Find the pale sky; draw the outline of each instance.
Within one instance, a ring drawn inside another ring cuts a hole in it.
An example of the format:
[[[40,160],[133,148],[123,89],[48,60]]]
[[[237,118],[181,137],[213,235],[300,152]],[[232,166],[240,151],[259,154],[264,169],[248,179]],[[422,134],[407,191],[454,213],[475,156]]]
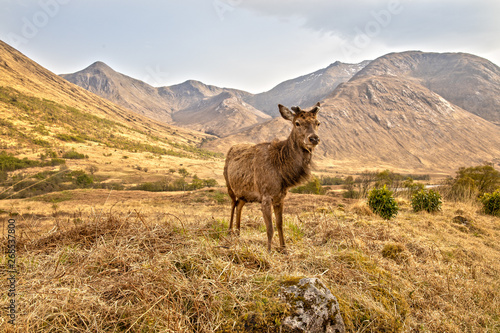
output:
[[[117,71],[156,86],[174,85],[191,79],[218,86],[241,89],[254,93],[266,91],[283,81],[321,69],[336,61],[353,63],[376,58],[390,52],[417,50],[429,52],[469,52],[500,65],[500,1],[494,0],[224,0],[0,0],[0,38],[32,59],[57,74],[70,73],[83,69],[96,61],[103,61]]]

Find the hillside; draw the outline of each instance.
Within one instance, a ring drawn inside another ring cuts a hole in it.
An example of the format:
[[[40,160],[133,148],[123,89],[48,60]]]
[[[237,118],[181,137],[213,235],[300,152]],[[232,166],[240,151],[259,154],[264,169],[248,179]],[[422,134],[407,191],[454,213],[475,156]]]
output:
[[[317,102],[322,100],[332,92],[340,83],[347,82],[355,74],[366,66],[371,61],[364,61],[358,64],[346,64],[337,61],[329,66],[309,74],[285,81],[268,91],[254,95],[248,95],[243,99],[258,109],[274,117],[278,117],[279,113],[276,104],[291,105],[300,105],[304,107],[312,106]]]
[[[151,118],[166,122],[171,122],[171,113],[174,107],[171,101],[158,94],[158,90],[142,81],[131,78],[115,71],[105,64],[101,62],[96,62],[81,71],[71,74],[64,74],[60,75],[64,79],[119,105]]]
[[[363,77],[383,75],[397,76],[415,79],[419,83],[454,104],[500,126],[500,67],[485,59],[467,53],[434,53],[414,51],[400,53],[392,53],[381,57],[373,61],[357,74],[356,77]]]
[[[500,163],[500,131],[499,127],[450,103],[437,94],[411,80],[397,77],[381,76],[359,76],[341,85],[329,96],[325,99],[318,117],[322,122],[319,131],[321,142],[315,152],[317,159],[321,161],[321,165],[349,166],[354,168],[381,167],[415,170],[450,170],[461,166],[482,163]],[[284,121],[274,120],[224,138],[209,142],[205,146],[224,152],[235,142],[255,142],[268,141],[274,137],[286,137],[290,131],[291,123]]]
[[[63,79],[40,66],[4,43],[0,41],[0,112],[2,116],[0,122],[1,166],[0,175],[3,196],[16,195],[29,196],[37,193],[77,187],[121,188],[135,186],[147,182],[163,181],[165,185],[183,177],[188,183],[192,179],[186,177],[184,172],[175,174],[188,166],[190,176],[222,179],[215,171],[222,166],[222,156],[199,148],[202,142],[212,138],[208,135],[159,122],[133,112],[100,97]],[[65,175],[62,179],[55,176],[60,174]],[[41,184],[35,186],[37,180]]]
[[[249,127],[256,124],[261,123],[271,118],[270,116],[254,108],[243,101],[241,97],[231,92],[224,92],[216,96],[204,100],[195,106],[181,110],[173,114],[174,124],[186,128],[188,128],[206,133],[212,134],[219,137],[224,137]]]

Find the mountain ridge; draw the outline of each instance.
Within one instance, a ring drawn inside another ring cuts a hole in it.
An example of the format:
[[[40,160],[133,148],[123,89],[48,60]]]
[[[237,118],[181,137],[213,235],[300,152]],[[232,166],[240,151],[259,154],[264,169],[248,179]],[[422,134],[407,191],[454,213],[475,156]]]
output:
[[[447,100],[461,107],[466,110],[494,123],[500,126],[500,68],[486,59],[467,53],[440,53],[416,51],[408,51],[397,53],[390,53],[374,60],[355,75],[352,79],[364,76],[383,75],[410,77],[429,89],[437,93]]]
[[[337,164],[350,161],[352,165],[367,167],[385,166],[416,170],[428,170],[434,168],[448,171],[466,165],[490,163],[500,166],[500,127],[489,121],[452,103],[430,88],[426,87],[422,80],[401,70],[388,70],[384,63],[376,59],[370,63],[348,81],[340,84],[323,100],[322,109],[318,116],[322,123],[319,132],[321,143],[316,150],[317,158],[327,164]],[[282,139],[288,135],[291,125],[285,121],[277,121],[273,119],[254,128],[206,143],[208,148],[224,152],[234,143],[254,143],[272,140],[273,133]],[[383,60],[391,64],[397,63],[402,54],[395,53],[384,56]],[[417,68],[416,64],[410,62],[405,64],[409,68]]]
[[[276,117],[280,115],[275,106],[279,103],[286,105],[299,105],[303,107],[308,107],[323,99],[327,96],[340,84],[347,81],[360,70],[370,63],[370,59],[356,64],[344,63],[337,61],[322,69],[292,79],[286,80],[267,91],[247,97],[246,101],[254,106],[272,116]]]
[[[175,124],[207,133],[217,133],[224,136],[227,131],[233,132],[269,118],[264,115],[257,116],[257,110],[243,101],[242,97],[250,94],[240,90],[207,85],[197,80],[188,80],[176,85],[161,87],[153,87],[146,83],[117,72],[103,62],[97,61],[81,71],[71,74],[63,74],[62,77],[69,81],[140,114],[166,123]],[[215,104],[209,100],[219,97],[224,96],[230,100],[226,104],[231,104],[233,110],[237,110],[241,115],[239,120],[232,123],[234,127],[230,129],[223,129],[226,118],[220,117],[216,104],[211,108],[206,106]],[[190,119],[182,115],[189,115],[193,109],[205,105],[204,115],[198,113],[198,117]]]
[[[488,163],[499,164],[500,130],[494,121],[489,121],[450,101],[437,92],[447,78],[462,74],[466,79],[456,81],[456,85],[463,87],[469,77],[473,77],[472,81],[497,74],[496,67],[492,67],[487,60],[472,55],[429,53],[411,51],[384,55],[372,61],[356,64],[358,71],[337,61],[324,69],[285,82],[280,88],[296,85],[306,86],[312,82],[319,82],[327,70],[343,70],[344,76],[332,84],[336,87],[324,97],[320,117],[324,125],[320,129],[321,143],[317,150],[317,157],[326,164],[345,163],[374,167],[378,165],[419,170],[450,170],[464,165]],[[276,137],[285,138],[290,130],[290,124],[280,119],[266,119],[261,112],[249,103],[250,94],[239,90],[208,86],[198,81],[189,80],[179,85],[157,88],[164,93],[179,96],[184,109],[171,113],[172,122],[193,129],[215,134],[221,138],[205,143],[204,147],[225,153],[233,143],[268,141]],[[496,91],[497,85],[494,79],[491,87],[479,88],[486,92]],[[455,61],[447,66],[440,65],[450,57]],[[295,98],[304,98],[297,92]],[[240,120],[250,120],[246,124]],[[486,80],[480,83],[486,86]],[[484,69],[480,64],[487,64]]]

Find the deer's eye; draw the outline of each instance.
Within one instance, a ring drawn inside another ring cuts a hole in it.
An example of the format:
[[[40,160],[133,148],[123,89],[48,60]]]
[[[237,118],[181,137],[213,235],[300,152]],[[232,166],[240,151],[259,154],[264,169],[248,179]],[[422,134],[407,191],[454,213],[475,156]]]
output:
[[[300,123],[297,121],[296,120],[295,125],[298,127],[300,127]]]
[[[321,123],[319,121],[315,124],[318,126],[320,126]]]

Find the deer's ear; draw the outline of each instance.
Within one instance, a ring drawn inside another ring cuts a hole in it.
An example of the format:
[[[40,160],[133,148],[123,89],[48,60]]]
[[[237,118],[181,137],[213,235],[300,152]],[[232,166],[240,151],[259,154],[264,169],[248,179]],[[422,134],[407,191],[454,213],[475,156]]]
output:
[[[294,116],[292,112],[286,107],[280,104],[278,105],[280,113],[284,119],[291,121],[293,121]]]
[[[318,102],[319,103],[316,103],[315,107],[309,112],[313,113],[315,115],[319,112],[320,108],[320,102]]]

